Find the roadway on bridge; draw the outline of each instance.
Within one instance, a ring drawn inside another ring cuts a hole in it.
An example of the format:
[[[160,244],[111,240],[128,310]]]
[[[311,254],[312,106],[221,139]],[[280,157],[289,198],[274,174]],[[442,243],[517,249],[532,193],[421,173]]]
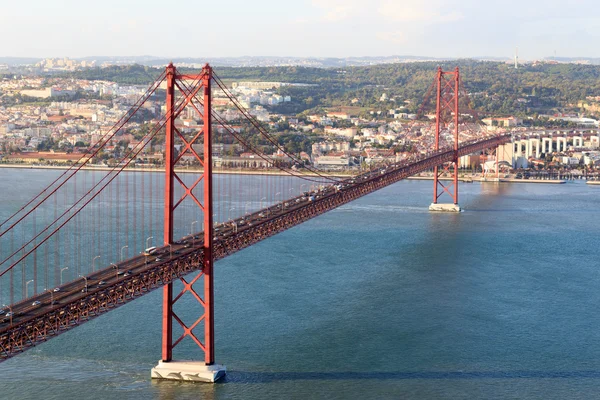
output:
[[[0,327],[0,361],[4,360],[75,326],[89,319],[196,270],[201,269],[203,252],[203,233],[199,233],[185,237],[169,246],[163,246],[151,255],[140,255],[98,271],[59,287],[57,291],[49,290],[10,306],[5,312]],[[425,155],[423,159],[411,159],[373,169],[365,173],[301,195],[215,227],[214,235],[214,256],[217,260],[346,203],[439,164],[453,159],[454,151],[446,149]],[[468,154],[477,149],[508,142],[511,137],[507,135],[465,144],[458,153]],[[188,262],[187,267],[173,272],[182,260]],[[116,291],[122,294],[115,303],[113,295]],[[67,322],[58,323],[58,319],[64,317]],[[159,275],[166,270],[170,270],[167,275]],[[112,305],[106,305],[112,296]],[[188,265],[191,258],[194,266]]]

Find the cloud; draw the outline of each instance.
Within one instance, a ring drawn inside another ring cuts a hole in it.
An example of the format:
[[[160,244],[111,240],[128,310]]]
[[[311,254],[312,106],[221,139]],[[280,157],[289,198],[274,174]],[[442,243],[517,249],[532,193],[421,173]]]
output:
[[[321,18],[326,21],[340,21],[348,19],[359,14],[360,8],[362,2],[355,0],[312,0],[312,5],[324,11],[324,13]]]
[[[398,44],[403,44],[407,42],[407,37],[405,33],[400,31],[392,31],[390,32],[378,32],[376,35],[377,39],[382,40],[380,41],[385,41]]]
[[[440,0],[436,1],[422,2],[400,2],[396,0],[383,0],[380,4],[377,10],[380,15],[388,19],[399,22],[445,23],[457,21],[464,18],[463,13],[457,10],[448,10],[444,3],[447,3]]]
[[[298,17],[290,21],[294,24],[304,25],[307,24],[314,22],[310,19],[305,17]]]
[[[456,4],[446,0],[429,0],[425,3],[420,0],[371,0],[367,7],[363,0],[311,0],[312,6],[320,10],[321,14],[319,19],[322,21],[337,22],[351,19],[371,17],[372,20],[377,20],[381,21],[382,16],[387,21],[401,22],[440,23],[454,22],[464,18],[464,14],[457,8]]]

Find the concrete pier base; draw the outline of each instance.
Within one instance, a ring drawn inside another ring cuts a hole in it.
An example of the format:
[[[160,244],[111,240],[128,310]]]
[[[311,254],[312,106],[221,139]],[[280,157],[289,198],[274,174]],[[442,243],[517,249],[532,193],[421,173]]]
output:
[[[226,374],[226,370],[225,366],[214,364],[216,365],[207,365],[203,362],[185,361],[175,361],[165,362],[161,360],[156,367],[151,370],[151,379],[163,379],[183,381],[208,382],[211,383],[215,382]]]
[[[483,178],[479,181],[482,182],[493,182],[497,183],[503,181],[499,178],[491,178],[487,177],[489,178]]]
[[[438,212],[460,212],[461,210],[460,206],[458,204],[454,204],[450,203],[451,204],[443,203],[432,203],[429,207],[429,211]]]

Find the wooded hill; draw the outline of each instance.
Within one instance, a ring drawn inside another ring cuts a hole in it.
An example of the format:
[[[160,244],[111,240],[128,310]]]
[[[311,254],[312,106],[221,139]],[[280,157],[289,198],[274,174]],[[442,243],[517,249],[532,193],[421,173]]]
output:
[[[285,86],[277,90],[280,94],[292,96],[293,102],[275,108],[275,111],[291,114],[314,111],[313,109],[325,108],[352,104],[377,110],[385,110],[406,106],[409,112],[415,112],[423,100],[434,79],[436,69],[440,64],[444,70],[452,70],[457,65],[460,69],[463,85],[468,95],[471,107],[484,115],[498,116],[513,115],[524,117],[542,113],[556,113],[575,105],[589,96],[600,96],[600,66],[588,65],[543,63],[535,65],[520,65],[517,70],[510,64],[495,62],[481,62],[468,59],[442,63],[428,62],[377,65],[366,67],[348,67],[341,69],[331,69],[296,67],[277,67],[245,68],[219,67],[214,70],[224,81],[270,81],[311,84],[316,86]],[[160,73],[160,69],[137,65],[87,69],[67,74],[76,78],[113,81],[122,84],[147,84]],[[391,101],[380,102],[380,98],[384,92]],[[183,73],[193,70],[180,69]]]

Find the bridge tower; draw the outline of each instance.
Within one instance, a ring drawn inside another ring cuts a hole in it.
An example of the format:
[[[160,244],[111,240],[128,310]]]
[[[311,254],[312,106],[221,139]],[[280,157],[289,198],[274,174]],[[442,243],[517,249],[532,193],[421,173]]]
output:
[[[182,291],[174,297],[173,282],[165,285],[163,291],[162,344],[162,357],[157,366],[152,369],[151,378],[213,382],[225,375],[225,367],[215,364],[214,343],[213,236],[213,221],[212,148],[211,87],[212,69],[207,63],[199,75],[180,75],[172,63],[166,69],[166,114],[164,220],[164,242],[166,246],[173,244],[173,224],[175,211],[185,198],[190,198],[202,210],[204,227],[203,256],[197,261],[203,263],[203,269],[192,279],[181,278],[183,285]],[[190,139],[185,139],[174,123],[186,105],[191,105],[203,118],[203,128]],[[190,293],[200,305],[203,312],[194,323],[188,326],[173,310],[173,306],[185,293]],[[202,168],[193,185],[188,186],[178,176],[174,168],[185,153],[195,156]],[[187,337],[191,339],[204,353],[204,362],[173,361],[173,348]],[[173,328],[175,322],[184,330],[179,338],[173,340]],[[199,281],[203,282],[204,289],[201,297],[194,289],[194,284]],[[175,202],[175,185],[181,185],[183,196]],[[202,201],[195,196],[194,189],[201,184],[203,185]],[[195,327],[204,325],[203,338],[194,332]],[[203,151],[200,156],[196,150],[195,144],[201,144]],[[175,150],[176,138],[181,145],[178,155]],[[180,92],[179,101],[176,107],[176,91]],[[202,103],[200,108],[194,102]],[[199,94],[203,96],[200,102]]]
[[[453,71],[443,71],[441,67],[438,67],[436,78],[437,87],[436,94],[437,99],[436,108],[435,145],[435,151],[440,150],[440,133],[447,129],[453,129],[453,147],[454,155],[452,161],[443,165],[434,167],[434,179],[433,202],[428,209],[431,211],[454,212],[460,212],[460,208],[458,204],[458,148],[459,102],[459,88],[460,84],[459,69],[457,66]],[[438,203],[439,198],[446,192],[452,199],[454,203]],[[447,173],[452,176],[452,180],[448,183],[444,184],[440,178]]]

